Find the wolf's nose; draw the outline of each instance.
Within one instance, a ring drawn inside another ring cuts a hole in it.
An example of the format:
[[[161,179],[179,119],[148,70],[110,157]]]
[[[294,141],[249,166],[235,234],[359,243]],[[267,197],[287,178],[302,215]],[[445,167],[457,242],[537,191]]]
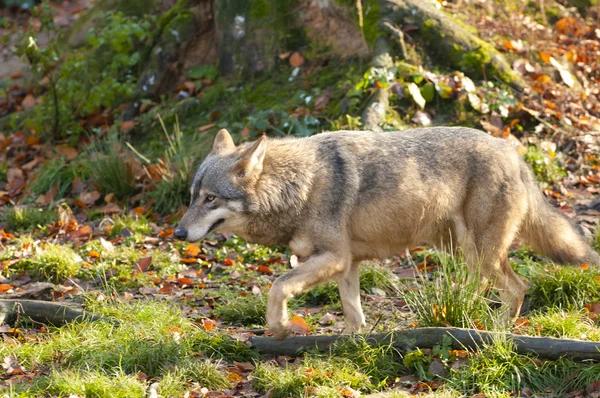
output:
[[[187,236],[188,233],[187,230],[181,227],[177,227],[174,232],[174,236],[178,239],[181,240],[185,240]]]

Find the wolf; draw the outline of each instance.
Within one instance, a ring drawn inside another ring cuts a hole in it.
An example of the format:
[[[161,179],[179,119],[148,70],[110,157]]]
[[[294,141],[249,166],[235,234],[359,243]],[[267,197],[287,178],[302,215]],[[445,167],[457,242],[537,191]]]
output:
[[[484,286],[490,283],[498,289],[500,297],[512,318],[518,317],[527,287],[510,266],[507,254],[513,241],[519,239],[559,263],[600,265],[600,259],[571,222],[548,203],[539,188],[529,167],[510,143],[477,130],[459,127],[434,127],[391,132],[349,131],[326,132],[307,138],[268,138],[264,136],[255,141],[236,146],[230,134],[224,128],[217,133],[210,153],[198,168],[191,187],[191,204],[175,230],[175,237],[192,242],[199,240],[212,232],[232,232],[251,242],[267,245],[285,245],[306,262],[275,280],[268,294],[267,324],[276,338],[283,339],[288,335],[287,300],[324,282],[337,281],[346,322],[350,331],[358,331],[366,324],[360,301],[359,278],[359,263],[367,259],[382,258],[397,254],[414,245],[427,243],[445,250],[460,250],[473,274],[478,273]]]

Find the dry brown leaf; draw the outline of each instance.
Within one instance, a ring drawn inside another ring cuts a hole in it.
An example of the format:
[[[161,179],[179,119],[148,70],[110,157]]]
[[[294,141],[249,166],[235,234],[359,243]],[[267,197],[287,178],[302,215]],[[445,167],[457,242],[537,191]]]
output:
[[[58,152],[68,160],[70,161],[76,158],[79,154],[77,150],[67,145],[57,145],[55,148]]]
[[[295,68],[298,67],[300,67],[304,62],[304,58],[299,52],[295,52],[290,56],[289,61],[290,65]]]

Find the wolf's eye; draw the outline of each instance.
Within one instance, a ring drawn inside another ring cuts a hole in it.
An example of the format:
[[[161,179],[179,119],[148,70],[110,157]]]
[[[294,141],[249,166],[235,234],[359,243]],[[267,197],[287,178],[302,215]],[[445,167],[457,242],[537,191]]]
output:
[[[211,202],[215,200],[217,198],[213,195],[208,195],[205,200],[207,202]]]

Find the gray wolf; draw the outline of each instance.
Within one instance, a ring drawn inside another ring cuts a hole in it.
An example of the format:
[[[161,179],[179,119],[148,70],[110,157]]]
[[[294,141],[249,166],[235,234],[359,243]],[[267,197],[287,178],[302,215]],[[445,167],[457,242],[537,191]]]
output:
[[[288,334],[287,301],[292,297],[325,282],[337,280],[345,318],[350,330],[358,331],[365,322],[359,295],[359,263],[365,259],[382,258],[403,252],[405,248],[424,242],[446,249],[454,248],[461,251],[470,268],[477,269],[484,283],[491,283],[498,289],[511,317],[518,316],[527,287],[511,268],[507,256],[510,245],[516,237],[557,262],[577,264],[600,264],[600,256],[592,250],[569,220],[547,203],[528,166],[510,144],[478,130],[458,127],[436,127],[393,132],[343,131],[323,133],[307,138],[260,138],[256,141],[235,146],[231,136],[225,129],[218,132],[211,151],[199,168],[191,188],[192,202],[175,231],[176,238],[198,241],[213,231],[235,233],[249,241],[265,245],[287,245],[297,256],[308,258],[302,265],[287,272],[274,282],[269,292],[267,316],[268,325],[278,339]]]

